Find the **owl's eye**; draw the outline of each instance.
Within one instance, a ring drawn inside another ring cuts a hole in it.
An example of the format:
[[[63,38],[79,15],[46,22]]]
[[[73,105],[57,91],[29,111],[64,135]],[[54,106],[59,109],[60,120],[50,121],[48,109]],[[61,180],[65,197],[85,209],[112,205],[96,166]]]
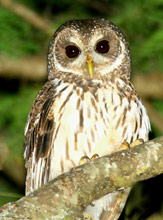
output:
[[[70,45],[65,48],[66,52],[66,55],[70,58],[74,58],[78,56],[80,52],[79,48],[74,45]]]
[[[101,40],[103,41],[99,41],[96,46],[96,51],[102,54],[107,53],[108,52],[110,48],[109,43],[107,40]]]

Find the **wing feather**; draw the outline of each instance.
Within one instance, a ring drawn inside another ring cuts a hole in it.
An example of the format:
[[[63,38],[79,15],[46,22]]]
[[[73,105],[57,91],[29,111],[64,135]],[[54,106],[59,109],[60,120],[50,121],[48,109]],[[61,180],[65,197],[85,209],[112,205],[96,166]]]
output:
[[[56,80],[48,81],[40,91],[36,98],[32,108],[29,114],[27,124],[25,130],[25,142],[24,144],[25,148],[24,157],[26,161],[27,174],[26,181],[26,194],[28,194],[47,182],[49,178],[50,160],[51,151],[53,148],[53,137],[55,128],[54,113],[54,106],[56,94],[55,90],[57,83],[53,82]]]

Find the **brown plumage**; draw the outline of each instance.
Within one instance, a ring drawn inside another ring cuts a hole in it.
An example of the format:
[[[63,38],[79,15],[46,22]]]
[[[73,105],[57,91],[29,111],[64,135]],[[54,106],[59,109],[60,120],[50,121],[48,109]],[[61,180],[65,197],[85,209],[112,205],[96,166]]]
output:
[[[79,165],[80,158],[84,156],[92,157],[95,154],[102,156],[119,150],[122,142],[127,141],[129,144],[141,137],[146,142],[150,128],[149,120],[145,109],[137,95],[136,91],[130,81],[130,55],[127,42],[119,29],[108,20],[100,19],[92,19],[88,20],[80,20],[68,22],[60,27],[53,36],[49,46],[48,61],[48,80],[39,93],[36,98],[29,116],[25,131],[25,151],[24,155],[26,160],[27,175],[26,180],[26,194],[32,192],[60,174],[69,170],[73,167]],[[88,213],[94,220],[105,219],[117,219],[125,203],[129,189],[123,190],[125,191],[112,193],[94,202],[95,206],[88,206],[84,214]]]

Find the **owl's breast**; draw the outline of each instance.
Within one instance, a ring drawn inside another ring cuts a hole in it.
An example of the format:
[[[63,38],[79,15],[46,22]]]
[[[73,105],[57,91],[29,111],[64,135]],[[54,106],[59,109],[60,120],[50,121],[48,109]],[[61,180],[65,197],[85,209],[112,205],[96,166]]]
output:
[[[127,99],[122,100],[118,93],[110,89],[99,88],[95,93],[88,91],[84,92],[82,88],[77,88],[74,90],[73,84],[65,88],[56,100],[54,104],[54,115],[56,128],[53,136],[54,140],[54,148],[52,160],[52,164],[60,164],[60,166],[55,165],[54,169],[56,173],[56,167],[62,167],[59,172],[64,172],[75,166],[79,165],[80,158],[84,155],[90,157],[97,153],[100,156],[102,156],[118,150],[118,148],[124,140],[129,140],[133,135],[135,128],[138,115],[138,106],[133,104],[131,112],[131,103],[127,102]]]

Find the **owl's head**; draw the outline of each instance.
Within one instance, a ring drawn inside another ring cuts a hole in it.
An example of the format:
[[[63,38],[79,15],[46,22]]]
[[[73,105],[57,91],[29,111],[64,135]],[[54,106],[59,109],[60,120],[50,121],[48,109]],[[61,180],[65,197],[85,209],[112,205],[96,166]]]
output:
[[[76,77],[87,79],[94,79],[109,78],[114,75],[119,76],[117,75],[123,76],[128,78],[130,74],[130,54],[128,44],[122,33],[119,28],[109,21],[104,19],[87,19],[83,20],[78,20],[70,21],[62,25],[55,33],[50,43],[48,57],[48,68],[49,78],[52,78],[59,74],[67,76]]]

